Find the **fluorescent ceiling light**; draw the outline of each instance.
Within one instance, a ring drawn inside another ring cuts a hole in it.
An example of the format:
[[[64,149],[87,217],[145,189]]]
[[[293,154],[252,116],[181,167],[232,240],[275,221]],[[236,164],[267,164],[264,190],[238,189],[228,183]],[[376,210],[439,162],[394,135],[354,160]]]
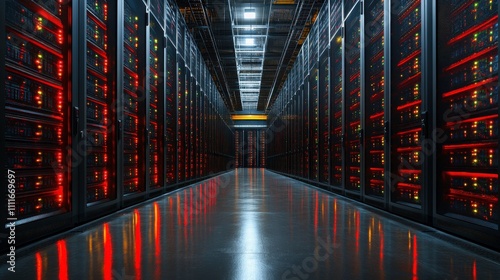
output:
[[[255,39],[253,38],[246,38],[245,41],[245,45],[249,46],[253,46],[255,43]]]
[[[256,18],[256,14],[255,9],[245,9],[244,12],[244,18],[247,19],[254,19]]]

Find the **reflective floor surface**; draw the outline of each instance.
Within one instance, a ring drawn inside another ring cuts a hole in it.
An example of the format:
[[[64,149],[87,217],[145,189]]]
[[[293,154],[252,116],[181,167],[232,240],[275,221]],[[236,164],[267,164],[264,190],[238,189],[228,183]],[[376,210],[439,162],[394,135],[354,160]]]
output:
[[[63,239],[28,255],[17,256],[16,273],[9,272],[4,264],[0,267],[0,279],[250,279],[479,279],[498,279],[500,264],[436,238],[428,233],[380,215],[343,199],[309,187],[298,181],[260,169],[238,169],[160,198],[153,202],[133,209],[109,221]]]

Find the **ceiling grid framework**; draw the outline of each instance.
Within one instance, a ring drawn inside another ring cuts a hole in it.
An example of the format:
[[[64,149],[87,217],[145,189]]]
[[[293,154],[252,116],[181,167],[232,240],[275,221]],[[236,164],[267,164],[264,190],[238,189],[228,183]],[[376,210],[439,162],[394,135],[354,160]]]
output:
[[[194,0],[176,1],[184,16],[191,32],[208,66],[226,105],[232,113],[254,111],[267,112],[276,98],[298,53],[300,48],[312,25],[316,16],[324,1],[263,0],[244,1],[232,0],[216,0],[212,1]]]

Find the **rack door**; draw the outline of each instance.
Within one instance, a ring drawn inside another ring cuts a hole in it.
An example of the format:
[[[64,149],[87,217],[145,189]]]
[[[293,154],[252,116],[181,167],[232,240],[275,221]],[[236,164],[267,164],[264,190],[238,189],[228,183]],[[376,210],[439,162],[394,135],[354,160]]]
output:
[[[365,45],[366,43],[364,67],[365,75],[365,129],[366,134],[365,145],[365,163],[366,169],[365,186],[364,191],[366,196],[382,199],[385,195],[385,135],[384,131],[385,121],[385,70],[384,41],[385,37],[384,30],[384,0],[370,0],[365,7]]]
[[[345,20],[345,58],[345,69],[344,82],[345,86],[344,97],[346,109],[345,114],[346,119],[345,126],[345,178],[344,182],[346,191],[350,191],[358,193],[361,189],[361,132],[361,67],[361,50],[360,45],[361,41],[360,4],[357,4],[353,10]]]
[[[437,59],[438,77],[437,90],[437,125],[442,134],[438,141],[439,156],[437,160],[438,172],[436,190],[436,203],[437,213],[456,223],[478,228],[483,232],[493,231],[497,236],[500,222],[499,187],[498,177],[499,173],[498,154],[499,141],[498,128],[498,1],[467,1],[445,0],[437,3]]]
[[[2,108],[5,127],[4,136],[5,158],[2,159],[6,168],[5,178],[8,182],[3,190],[11,194],[11,190],[15,190],[15,198],[3,198],[9,211],[7,219],[16,223],[16,227],[30,227],[38,234],[46,234],[46,230],[60,227],[68,223],[69,219],[59,224],[45,220],[45,225],[42,229],[34,225],[41,224],[43,219],[51,218],[72,211],[69,183],[72,165],[70,124],[71,92],[68,80],[71,63],[69,54],[70,44],[67,30],[71,30],[70,19],[70,3],[61,4],[57,1],[14,1],[8,0],[1,4],[5,11],[4,39],[5,55],[4,74],[1,87],[6,107]],[[28,230],[19,231],[18,243],[30,237],[22,233]]]
[[[121,164],[123,177],[122,180],[123,195],[128,195],[134,193],[139,193],[145,191],[145,183],[142,174],[145,174],[145,149],[146,127],[145,118],[146,114],[145,97],[145,67],[146,53],[145,18],[146,12],[144,4],[140,2],[129,0],[123,1],[123,31],[122,60],[123,66],[120,92],[123,108],[121,118],[122,118],[123,128],[119,137],[121,138],[123,150]]]
[[[391,15],[391,96],[391,188],[391,202],[401,206],[409,207],[413,211],[420,211],[422,207],[422,180],[421,117],[422,95],[421,89],[422,83],[421,67],[422,55],[421,43],[422,39],[421,32],[421,0],[415,1],[402,1],[400,7],[393,7]]]
[[[165,52],[163,30],[154,17],[150,17],[149,32],[149,65],[148,69],[149,89],[149,120],[148,134],[149,146],[149,186],[151,190],[158,189],[164,186],[164,142],[164,122],[165,118],[164,113],[164,84],[162,76],[164,72],[164,50]]]

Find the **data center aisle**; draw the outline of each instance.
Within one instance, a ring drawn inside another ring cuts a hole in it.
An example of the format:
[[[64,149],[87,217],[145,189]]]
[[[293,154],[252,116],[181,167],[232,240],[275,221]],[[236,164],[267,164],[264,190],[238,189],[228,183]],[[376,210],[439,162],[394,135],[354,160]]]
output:
[[[500,273],[500,264],[436,238],[418,226],[414,228],[370,211],[348,201],[306,186],[302,183],[262,169],[238,169],[231,172],[200,183],[126,212],[82,232],[75,231],[73,235],[25,256],[17,255],[16,273],[8,272],[5,265],[1,266],[0,279],[361,279],[495,279]]]

